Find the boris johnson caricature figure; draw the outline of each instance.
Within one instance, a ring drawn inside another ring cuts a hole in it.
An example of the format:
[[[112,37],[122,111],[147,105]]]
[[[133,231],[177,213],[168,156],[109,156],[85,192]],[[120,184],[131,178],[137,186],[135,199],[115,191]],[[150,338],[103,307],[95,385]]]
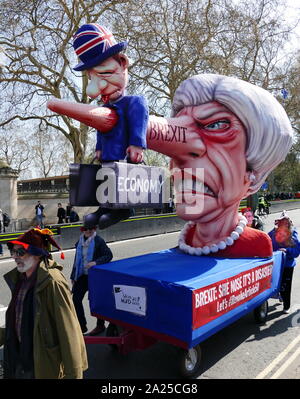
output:
[[[118,116],[118,122],[110,132],[104,133],[98,129],[97,135],[96,156],[104,162],[122,160],[128,155],[132,163],[138,163],[142,161],[143,155],[143,150],[146,146],[146,133],[148,117],[148,107],[145,99],[140,96],[125,96],[125,91],[128,80],[128,68],[129,62],[127,56],[122,53],[127,47],[127,42],[116,42],[111,32],[101,25],[92,23],[83,25],[75,34],[73,44],[74,49],[80,61],[73,69],[77,71],[86,71],[89,79],[89,83],[87,87],[87,95],[93,99],[100,98],[104,104],[104,106],[115,110]]]
[[[109,129],[105,126],[97,129],[97,139],[95,157],[103,163],[127,159],[133,163],[140,163],[143,159],[143,150],[146,146],[146,135],[148,120],[148,108],[146,100],[141,96],[126,96],[125,91],[128,80],[128,58],[123,52],[127,46],[127,42],[117,43],[109,30],[95,22],[80,27],[74,36],[73,47],[80,61],[73,69],[77,71],[86,71],[89,81],[86,91],[88,96],[92,99],[100,98],[103,104],[101,112],[114,112],[117,117],[117,123]],[[100,230],[130,216],[130,209],[113,210],[101,207],[95,212],[86,216],[85,220],[99,226]],[[75,107],[72,111],[78,114],[80,110]]]

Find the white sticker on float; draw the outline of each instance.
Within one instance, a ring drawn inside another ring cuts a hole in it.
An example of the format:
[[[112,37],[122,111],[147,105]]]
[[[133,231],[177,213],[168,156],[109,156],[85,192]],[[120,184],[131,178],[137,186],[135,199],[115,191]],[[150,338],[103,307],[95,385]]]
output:
[[[115,299],[115,303],[116,309],[133,313],[144,316],[146,315],[146,292],[145,288],[141,287],[122,285],[113,285],[113,291]]]

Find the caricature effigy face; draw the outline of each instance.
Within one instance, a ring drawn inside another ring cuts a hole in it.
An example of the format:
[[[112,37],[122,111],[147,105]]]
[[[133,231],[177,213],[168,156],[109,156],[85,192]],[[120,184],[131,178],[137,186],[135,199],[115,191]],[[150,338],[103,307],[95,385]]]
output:
[[[275,240],[280,244],[282,244],[289,240],[291,238],[291,234],[290,230],[285,226],[283,226],[278,228],[277,227],[275,234]]]
[[[197,168],[204,169],[204,181],[193,185],[201,188],[194,190],[185,190],[184,183],[176,193],[177,213],[181,219],[206,222],[213,220],[229,208],[236,205],[246,193],[250,184],[247,174],[245,153],[246,143],[246,135],[244,127],[235,114],[218,102],[210,102],[197,106],[185,107],[176,115],[175,119],[184,116],[190,118],[186,124],[185,139],[187,145],[178,146],[178,152],[172,157],[171,168],[178,168],[183,171],[192,168],[193,172],[188,178],[197,180]],[[193,197],[197,211],[190,212]]]
[[[93,68],[87,70],[89,81],[86,92],[88,96],[93,99],[101,96],[104,102],[106,102],[109,100],[115,100],[121,96],[124,92],[125,88],[127,84],[127,69],[128,63],[126,57],[120,57],[120,63],[115,58],[111,57],[104,61],[99,65]]]
[[[291,225],[291,222],[286,218],[282,218],[284,219],[276,220],[275,219],[275,224],[278,228],[282,228],[289,229]]]

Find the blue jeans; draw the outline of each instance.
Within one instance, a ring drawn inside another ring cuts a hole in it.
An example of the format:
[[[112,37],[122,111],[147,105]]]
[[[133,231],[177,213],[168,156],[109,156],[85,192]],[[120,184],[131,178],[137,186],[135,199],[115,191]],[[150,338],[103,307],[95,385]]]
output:
[[[41,215],[36,215],[36,220],[38,225],[42,228],[44,227],[43,220],[43,216]]]
[[[1,242],[0,244],[0,255],[4,254],[3,253],[3,247]]]

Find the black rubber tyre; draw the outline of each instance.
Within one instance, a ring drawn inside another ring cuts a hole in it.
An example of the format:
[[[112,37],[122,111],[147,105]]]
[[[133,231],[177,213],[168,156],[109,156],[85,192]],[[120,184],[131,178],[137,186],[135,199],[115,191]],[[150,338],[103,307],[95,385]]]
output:
[[[263,303],[255,309],[254,309],[253,313],[255,321],[258,324],[263,324],[266,322],[268,314],[268,301],[266,301]]]
[[[187,378],[191,378],[198,374],[201,364],[201,349],[200,345],[196,345],[196,346],[187,350],[180,348],[179,349],[178,361],[179,363],[179,370],[181,377]]]

